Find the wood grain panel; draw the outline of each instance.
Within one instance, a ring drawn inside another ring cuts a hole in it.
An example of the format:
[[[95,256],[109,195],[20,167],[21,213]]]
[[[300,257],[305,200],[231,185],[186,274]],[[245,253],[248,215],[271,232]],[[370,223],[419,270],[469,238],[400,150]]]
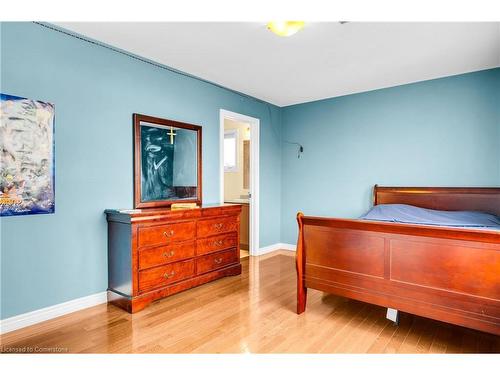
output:
[[[185,261],[177,262],[166,265],[145,270],[139,272],[139,288],[140,292],[154,289],[186,279],[191,278],[194,274],[194,266],[195,264],[193,259]]]
[[[144,249],[139,250],[139,269],[145,269],[182,260],[191,258],[195,256],[196,244],[193,240],[188,242],[176,243],[166,246]]]
[[[169,243],[173,241],[183,241],[193,239],[195,238],[196,230],[196,224],[193,220],[192,222],[186,222],[146,227],[140,227],[138,230],[138,245],[140,246],[157,245]]]
[[[429,288],[423,286],[390,280],[376,278],[354,273],[350,273],[315,265],[307,265],[305,269],[307,287],[317,283],[332,285],[360,293],[368,296],[364,301],[387,307],[398,308],[391,303],[399,296],[403,296],[407,303],[414,305],[415,309],[421,309],[424,305],[438,307],[445,311],[443,315],[446,319],[446,314],[459,312],[461,315],[474,317],[478,319],[486,319],[496,322],[500,331],[500,305],[497,300],[471,295],[452,292],[448,290]],[[414,309],[402,311],[417,313]]]
[[[227,216],[213,219],[203,220],[198,220],[197,233],[197,237],[205,237],[222,233],[233,232],[239,230],[239,221],[237,216]]]
[[[493,249],[483,249],[465,246],[451,246],[446,244],[415,241],[392,240],[390,244],[391,256],[391,279],[404,282],[435,288],[443,289],[500,300],[500,251]]]
[[[380,277],[384,277],[384,238],[376,235],[368,235],[363,232],[344,230],[326,230],[320,227],[309,226],[304,229],[305,233],[306,264],[315,264],[346,271]]]
[[[197,265],[197,274],[201,274],[225,267],[231,264],[237,263],[239,260],[239,254],[236,249],[232,249],[216,253],[202,256],[196,259]]]
[[[500,188],[472,188],[450,187],[384,187],[375,185],[374,192],[374,204],[407,204],[430,209],[456,211],[457,210],[472,210],[488,212],[493,214],[500,215]]]
[[[201,255],[220,251],[226,249],[232,248],[237,246],[238,238],[238,232],[232,232],[232,233],[220,235],[202,239],[197,241],[197,245],[196,254]]]

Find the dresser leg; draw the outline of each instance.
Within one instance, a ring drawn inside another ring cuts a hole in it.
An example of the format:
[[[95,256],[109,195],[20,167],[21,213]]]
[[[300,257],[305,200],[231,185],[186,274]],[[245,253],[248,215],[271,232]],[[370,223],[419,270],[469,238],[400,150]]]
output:
[[[152,301],[152,299],[142,298],[130,298],[114,292],[108,290],[108,303],[116,306],[130,313],[134,313],[138,312],[142,310],[149,305]]]
[[[114,292],[110,290],[107,291],[107,296],[108,304],[111,304],[116,306],[128,312],[131,312],[132,307],[130,298]]]
[[[242,268],[241,264],[239,264],[232,267],[226,271],[226,276],[231,276],[240,275],[242,271]]]
[[[138,298],[136,299],[132,299],[131,304],[131,313],[136,313],[146,308],[153,300],[154,299]]]

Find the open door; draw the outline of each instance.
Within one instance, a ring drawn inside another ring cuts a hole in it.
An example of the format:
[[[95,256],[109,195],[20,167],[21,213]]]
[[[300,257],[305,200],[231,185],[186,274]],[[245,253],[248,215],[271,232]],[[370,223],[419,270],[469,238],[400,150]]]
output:
[[[259,150],[259,120],[251,117],[221,109],[220,117],[220,203],[242,204],[240,235],[240,245],[242,256],[249,255],[256,255],[259,248],[259,203],[258,180],[259,166],[258,162]]]

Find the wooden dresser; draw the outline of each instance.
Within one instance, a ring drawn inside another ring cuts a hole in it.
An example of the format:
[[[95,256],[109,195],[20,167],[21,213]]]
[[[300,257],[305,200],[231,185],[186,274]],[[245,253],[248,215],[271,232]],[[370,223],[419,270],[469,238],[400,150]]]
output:
[[[140,311],[153,301],[226,276],[241,274],[241,267],[239,255],[240,232],[239,234],[241,205],[208,205],[193,210],[172,210],[165,208],[126,210],[106,210],[108,225],[108,301],[123,308],[131,313]]]

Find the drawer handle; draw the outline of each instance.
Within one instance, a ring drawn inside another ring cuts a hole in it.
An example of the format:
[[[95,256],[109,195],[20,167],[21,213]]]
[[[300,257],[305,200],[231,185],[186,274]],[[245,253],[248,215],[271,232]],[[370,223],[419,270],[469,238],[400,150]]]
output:
[[[215,246],[222,246],[224,242],[223,240],[216,240],[218,241],[214,241],[212,245]]]
[[[175,253],[173,250],[172,251],[163,253],[163,256],[168,258],[173,256]]]
[[[164,278],[168,279],[174,276],[175,274],[175,272],[173,271],[169,274],[168,272],[163,275],[164,277]]]
[[[214,260],[215,264],[218,264],[222,263],[223,259],[221,258],[217,258],[215,259]]]
[[[166,232],[168,231],[164,231],[163,234],[164,236],[168,238],[173,236],[174,234],[174,230],[169,230],[171,231]]]
[[[223,223],[217,223],[215,224],[214,225],[215,229],[219,230],[222,229],[223,225]]]

